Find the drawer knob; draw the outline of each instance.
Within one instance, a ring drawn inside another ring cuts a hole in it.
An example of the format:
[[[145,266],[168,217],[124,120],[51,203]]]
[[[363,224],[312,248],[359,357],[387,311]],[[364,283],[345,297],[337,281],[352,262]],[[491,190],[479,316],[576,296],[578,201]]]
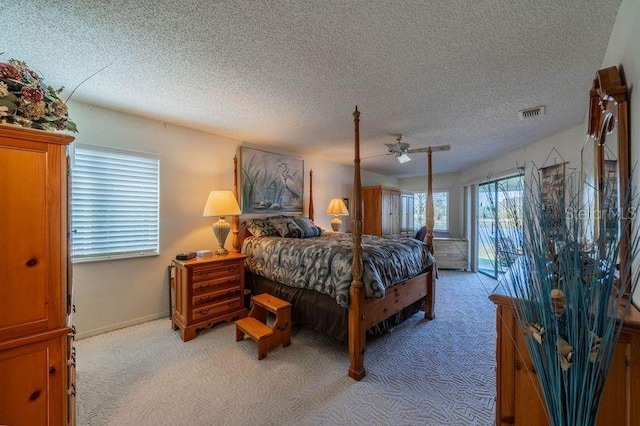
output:
[[[38,262],[37,258],[31,258],[26,262],[26,266],[29,267],[33,267],[37,265],[38,263]]]
[[[207,314],[209,312],[210,308],[206,308],[204,309],[200,309],[198,312],[203,315]]]
[[[29,398],[30,401],[34,401],[39,398],[41,394],[41,390],[37,390],[31,394]]]
[[[50,366],[49,369],[49,374],[53,375],[54,374],[56,373],[56,369],[55,366]]]

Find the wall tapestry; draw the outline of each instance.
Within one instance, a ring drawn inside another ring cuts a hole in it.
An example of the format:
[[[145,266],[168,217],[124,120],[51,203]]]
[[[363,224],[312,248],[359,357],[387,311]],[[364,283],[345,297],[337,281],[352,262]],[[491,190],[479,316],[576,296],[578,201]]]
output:
[[[287,213],[303,213],[304,163],[302,159],[240,146],[241,174],[241,205],[243,213],[263,213],[267,212],[274,213],[278,212]]]
[[[541,177],[541,181],[540,198],[542,210],[542,219],[546,222],[546,226],[551,230],[559,230],[558,228],[564,226],[564,206],[565,208],[564,197],[565,163],[544,167],[540,169]]]
[[[604,199],[600,214],[600,218],[604,220],[604,227],[606,234],[605,241],[611,241],[616,238],[619,238],[619,231],[620,227],[619,218],[618,182],[618,160],[605,159],[603,175],[604,181],[602,191]]]

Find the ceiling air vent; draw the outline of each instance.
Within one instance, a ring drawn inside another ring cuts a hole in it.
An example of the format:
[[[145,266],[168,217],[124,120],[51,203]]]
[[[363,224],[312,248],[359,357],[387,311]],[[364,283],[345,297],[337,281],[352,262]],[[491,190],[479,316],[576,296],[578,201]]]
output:
[[[539,107],[530,108],[522,110],[519,111],[519,117],[522,121],[522,119],[527,119],[545,115],[544,114],[544,106],[537,106]]]

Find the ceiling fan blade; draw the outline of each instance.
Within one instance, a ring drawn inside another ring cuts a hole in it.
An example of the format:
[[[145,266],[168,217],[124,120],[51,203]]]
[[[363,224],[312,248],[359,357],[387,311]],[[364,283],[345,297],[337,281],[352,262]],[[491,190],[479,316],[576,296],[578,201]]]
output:
[[[399,148],[398,143],[394,143],[390,144],[389,143],[385,143],[390,153],[400,153],[401,151],[400,146]]]
[[[438,145],[440,146],[435,146],[422,148],[410,149],[405,152],[412,153],[423,153],[428,152],[430,148],[432,152],[441,151],[448,151],[452,148],[451,147],[450,145]]]
[[[399,156],[400,154],[401,153],[393,152],[389,152],[387,153],[370,156],[365,157],[361,157],[361,160],[363,160],[375,158],[392,155]]]

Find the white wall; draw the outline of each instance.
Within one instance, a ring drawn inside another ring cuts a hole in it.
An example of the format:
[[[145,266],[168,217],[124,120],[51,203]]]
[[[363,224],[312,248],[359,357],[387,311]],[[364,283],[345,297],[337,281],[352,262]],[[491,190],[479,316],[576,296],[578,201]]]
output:
[[[433,176],[433,190],[449,190],[450,202],[449,210],[450,216],[450,231],[448,236],[455,237],[469,237],[465,235],[471,227],[469,222],[466,227],[464,221],[468,219],[465,212],[464,187],[475,183],[484,182],[508,174],[513,174],[517,167],[525,166],[525,173],[529,174],[532,167],[541,167],[543,163],[547,165],[565,161],[569,162],[568,168],[578,168],[580,161],[580,150],[584,141],[584,126],[581,125],[517,150],[505,154],[490,161],[478,165],[459,173],[442,174]],[[402,189],[413,191],[426,191],[426,177],[413,177],[398,179],[398,186]],[[550,157],[553,148],[557,149]]]
[[[463,208],[462,187],[460,184],[458,173],[451,173],[447,174],[433,175],[432,185],[433,191],[446,190],[449,192],[449,233],[435,233],[438,235],[453,237],[463,237]],[[398,180],[398,186],[400,189],[417,192],[426,192],[427,184],[426,177],[412,177],[410,178],[403,178]]]
[[[340,231],[351,231],[351,223],[353,179],[354,170],[353,166],[347,166],[307,157],[305,161],[305,169],[307,174],[305,182],[305,216],[308,212],[308,202],[307,198],[309,185],[308,178],[308,172],[309,168],[313,170],[314,221],[324,229],[331,230],[330,220],[334,217],[325,213],[331,198],[349,198],[350,202],[349,210],[350,216],[340,216],[342,223]],[[373,185],[384,185],[397,187],[397,180],[394,178],[366,171],[361,169],[361,178],[362,186]]]
[[[580,151],[585,140],[586,126],[582,124],[575,127],[511,152],[505,154],[490,161],[472,167],[460,173],[459,180],[462,186],[483,182],[514,172],[517,167],[525,166],[525,176],[530,175],[532,168],[556,164],[564,161],[568,162],[567,171],[580,168]],[[544,125],[544,117],[541,117],[541,125]]]
[[[640,173],[637,168],[640,159],[640,91],[633,87],[640,84],[640,26],[640,0],[622,0],[601,68],[617,65],[621,67],[630,93],[630,119],[631,165],[637,169],[632,179],[636,190],[640,187]],[[497,176],[506,170],[519,166],[526,165],[525,176],[530,174],[532,162],[541,167],[554,147],[563,159],[569,162],[568,170],[580,167],[580,151],[585,140],[587,113],[587,105],[585,105],[585,122],[580,125],[494,159],[471,168],[460,173],[459,180],[462,186],[477,182],[486,181],[488,177]],[[636,291],[634,298],[635,304],[640,304],[640,291]],[[553,164],[554,153],[546,164]],[[594,77],[597,70],[593,70]],[[590,89],[586,86],[585,91]]]
[[[565,161],[569,163],[567,167],[567,172],[580,167],[580,151],[585,140],[585,124],[570,129],[524,147],[457,173],[442,174],[433,176],[433,190],[448,189],[450,194],[450,237],[466,237],[465,217],[464,187],[473,184],[488,181],[509,174],[515,173],[517,167],[525,166],[525,176],[529,175],[533,167],[539,167]],[[398,183],[399,188],[412,191],[426,191],[426,177],[399,178]]]
[[[215,248],[215,239],[210,228],[215,218],[202,218],[202,209],[210,190],[233,189],[233,158],[242,142],[207,133],[85,104],[70,102],[70,115],[79,127],[75,142],[155,154],[160,157],[160,256],[74,264],[74,301],[76,308],[74,322],[80,338],[168,315],[169,308],[167,268],[175,254],[180,252]],[[352,198],[353,167],[304,157],[305,163],[305,214],[307,214],[309,180],[308,169],[314,170],[314,205],[316,224],[330,230],[330,216],[324,213],[331,197]],[[362,177],[364,185],[379,184],[397,186],[397,180],[363,171]],[[349,217],[343,219],[343,229],[350,228]]]

